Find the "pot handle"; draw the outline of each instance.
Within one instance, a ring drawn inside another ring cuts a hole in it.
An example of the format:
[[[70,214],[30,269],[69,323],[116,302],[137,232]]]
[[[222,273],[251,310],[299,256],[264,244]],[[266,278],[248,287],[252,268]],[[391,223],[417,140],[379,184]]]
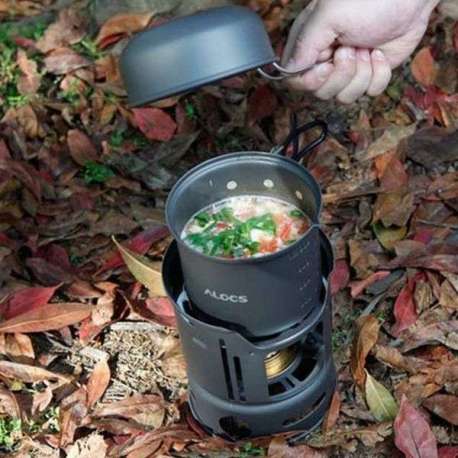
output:
[[[285,156],[288,148],[292,143],[294,151],[291,158],[298,162],[302,159],[312,150],[324,142],[327,137],[328,131],[327,124],[321,120],[316,120],[298,127],[297,124],[297,118],[295,114],[293,114],[291,131],[286,139],[280,147],[279,153]],[[321,129],[319,137],[301,149],[299,149],[299,138],[301,134],[309,130],[317,127]]]

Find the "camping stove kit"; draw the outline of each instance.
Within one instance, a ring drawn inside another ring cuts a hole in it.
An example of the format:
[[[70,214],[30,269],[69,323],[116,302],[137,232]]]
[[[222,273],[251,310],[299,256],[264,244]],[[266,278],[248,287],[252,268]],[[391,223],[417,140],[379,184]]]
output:
[[[166,207],[166,218],[175,240],[168,249],[163,264],[163,279],[166,290],[174,306],[189,379],[189,403],[192,414],[206,431],[233,440],[291,431],[310,431],[322,422],[335,389],[336,377],[331,348],[331,304],[329,277],[333,267],[332,248],[320,227],[321,195],[318,184],[300,163],[301,158],[326,139],[326,125],[319,120],[300,127],[294,121],[288,138],[271,152],[242,152],[223,155],[200,164],[179,179],[169,196]],[[255,68],[268,79],[280,79],[297,73],[288,72],[278,64],[261,19],[246,8],[226,7],[206,11],[172,21],[139,34],[130,41],[121,58],[121,69],[131,106],[137,106],[191,90]],[[279,252],[260,257],[229,259],[208,256],[193,249],[180,236],[188,220],[200,210],[215,202],[241,195],[253,195],[275,198],[294,205],[309,217],[312,225],[299,240]],[[319,131],[316,141],[299,149],[299,135],[310,130]],[[261,68],[269,64],[275,67],[276,76]]]

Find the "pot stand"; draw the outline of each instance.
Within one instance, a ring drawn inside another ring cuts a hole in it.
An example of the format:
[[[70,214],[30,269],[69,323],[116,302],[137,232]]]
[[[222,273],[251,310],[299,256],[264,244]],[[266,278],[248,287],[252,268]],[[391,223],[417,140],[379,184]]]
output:
[[[213,321],[207,322],[195,317],[186,294],[183,290],[183,277],[176,242],[172,244],[164,260],[163,274],[165,286],[174,304],[183,350],[188,366],[190,397],[190,407],[194,416],[208,431],[233,440],[282,432],[311,430],[322,421],[334,391],[336,380],[331,348],[331,309],[329,289],[325,278],[332,267],[332,253],[327,239],[321,235],[322,271],[325,293],[317,313],[293,327],[268,339],[250,340],[236,331],[215,325]],[[285,364],[272,365],[278,355],[288,354]]]

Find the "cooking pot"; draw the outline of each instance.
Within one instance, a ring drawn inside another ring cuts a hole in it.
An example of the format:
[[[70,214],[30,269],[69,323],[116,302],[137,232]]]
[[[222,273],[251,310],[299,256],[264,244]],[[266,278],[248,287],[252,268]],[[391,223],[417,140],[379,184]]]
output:
[[[177,242],[183,273],[185,289],[194,306],[209,317],[229,324],[234,323],[245,335],[258,337],[278,332],[298,323],[323,301],[323,279],[320,243],[319,219],[321,208],[321,195],[319,186],[311,174],[298,161],[326,138],[326,123],[315,121],[298,128],[294,128],[283,145],[275,149],[274,153],[256,152],[243,152],[228,154],[209,160],[195,167],[179,179],[169,195],[166,205],[166,217],[169,227]],[[206,255],[189,246],[181,237],[183,229],[191,217],[204,208],[223,199],[243,195],[267,196],[289,202],[301,210],[310,218],[311,226],[297,241],[277,252],[259,257],[228,259]],[[321,132],[319,137],[300,151],[295,151],[290,159],[284,155],[292,143],[297,150],[297,139],[300,134],[314,128],[319,128]],[[259,328],[258,324],[261,316],[263,321],[271,325]]]

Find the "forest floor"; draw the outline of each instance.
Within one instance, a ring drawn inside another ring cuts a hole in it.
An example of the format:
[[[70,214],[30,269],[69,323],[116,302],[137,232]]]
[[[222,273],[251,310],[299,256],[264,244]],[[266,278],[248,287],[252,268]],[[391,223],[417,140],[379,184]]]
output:
[[[143,108],[129,109],[117,61],[131,34],[171,17],[124,11],[98,25],[92,19],[91,2],[75,1],[57,11],[51,1],[0,1],[0,392],[0,454],[11,457],[204,457],[396,457],[449,458],[458,456],[458,319],[458,26],[452,1],[449,16],[435,12],[426,35],[412,60],[397,70],[387,92],[374,99],[364,98],[350,107],[316,100],[308,95],[294,94],[251,73]],[[207,436],[190,416],[186,402],[186,375],[171,305],[161,294],[160,269],[162,256],[171,239],[164,222],[164,205],[168,190],[184,171],[210,157],[232,151],[269,151],[287,136],[292,112],[303,122],[321,118],[329,123],[330,138],[304,161],[324,190],[323,228],[335,247],[336,263],[331,282],[333,297],[333,349],[338,372],[338,387],[323,427],[294,448],[281,436],[234,444]],[[290,24],[304,2],[255,0],[245,2],[262,16],[277,50],[281,50]],[[149,266],[139,268],[137,255],[148,258]]]

